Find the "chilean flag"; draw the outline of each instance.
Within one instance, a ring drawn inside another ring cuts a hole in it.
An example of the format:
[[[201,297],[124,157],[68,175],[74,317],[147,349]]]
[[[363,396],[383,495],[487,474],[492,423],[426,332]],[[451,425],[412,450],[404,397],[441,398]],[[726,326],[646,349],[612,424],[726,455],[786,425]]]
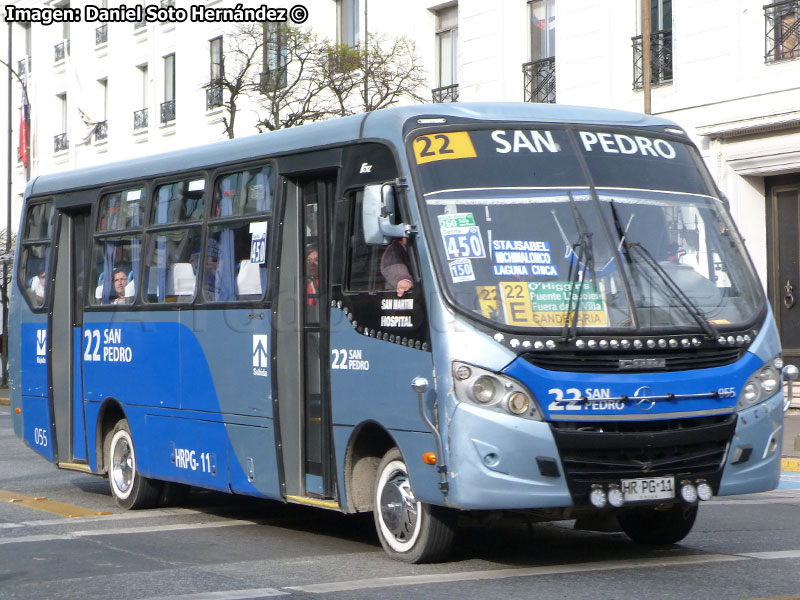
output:
[[[24,91],[20,115],[19,138],[18,156],[26,169],[28,166],[28,149],[29,127],[29,109]]]

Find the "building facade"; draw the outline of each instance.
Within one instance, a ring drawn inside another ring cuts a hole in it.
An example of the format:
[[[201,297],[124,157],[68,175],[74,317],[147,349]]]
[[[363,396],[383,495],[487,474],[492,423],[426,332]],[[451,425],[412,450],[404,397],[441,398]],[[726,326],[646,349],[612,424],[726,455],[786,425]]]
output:
[[[800,17],[800,0],[783,0],[766,4],[746,0],[700,0],[694,1],[650,0],[651,113],[674,119],[694,140],[725,195],[772,302],[788,355],[800,357],[800,319],[792,319],[800,301]],[[224,138],[224,92],[210,85],[227,59],[235,24],[220,22],[79,22],[50,24],[6,23],[0,32],[0,54],[12,32],[12,65],[25,76],[30,100],[30,149],[27,166],[12,156],[12,222],[16,224],[26,180],[38,174],[200,144]],[[406,36],[414,41],[430,86],[423,94],[437,102],[470,101],[554,102],[642,111],[645,107],[641,0],[462,0],[456,1],[410,0],[399,5],[388,0],[305,0],[309,19],[303,24],[322,38],[352,45],[362,44],[366,33]],[[256,134],[257,107],[245,99],[238,107],[235,136]],[[20,85],[12,83],[13,139],[18,139]],[[21,7],[69,7],[64,1],[13,0],[8,4]],[[196,6],[231,7],[237,4],[228,0],[195,0]],[[289,8],[297,2],[270,2],[269,6]],[[177,8],[193,5],[177,0]]]

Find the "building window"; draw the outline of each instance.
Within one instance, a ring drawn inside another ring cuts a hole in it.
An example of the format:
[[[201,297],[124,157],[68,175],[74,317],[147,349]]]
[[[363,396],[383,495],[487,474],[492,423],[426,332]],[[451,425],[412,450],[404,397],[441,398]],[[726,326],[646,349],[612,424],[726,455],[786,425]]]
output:
[[[433,102],[458,102],[458,6],[454,5],[440,10],[436,12],[436,76],[437,86],[433,91]]]
[[[148,94],[149,84],[148,65],[145,63],[137,67],[140,82],[141,96],[141,104],[142,108],[134,112],[134,131],[145,129],[148,127]]]
[[[175,120],[176,116],[175,95],[175,55],[171,54],[164,57],[164,101],[161,105],[160,123],[167,123]]]
[[[263,70],[261,74],[261,86],[263,90],[281,89],[287,86],[287,73],[288,51],[286,43],[286,27],[276,22],[268,22],[263,25],[264,42],[263,47]]]
[[[54,58],[55,62],[59,62],[65,60],[70,54],[69,46],[70,34],[70,22],[66,19],[62,24],[61,28],[62,30],[62,41],[55,45]],[[61,6],[65,9],[69,9],[69,2]]]
[[[222,83],[224,79],[223,46],[223,38],[220,36],[209,41],[210,53],[210,80],[206,90],[206,103],[207,111],[223,105],[223,88]]]
[[[102,111],[101,116],[102,120],[98,121],[95,126],[95,140],[97,141],[106,140],[108,136],[107,121],[107,110],[108,88],[108,83],[107,79],[100,79],[98,83],[101,102],[101,107]]]
[[[67,150],[69,146],[69,143],[67,137],[67,94],[63,93],[56,96],[56,114],[60,113],[61,117],[60,133],[57,134],[54,139],[54,152],[59,152]]]
[[[526,102],[543,102],[552,103],[556,102],[555,43],[555,0],[532,0],[528,2],[530,40],[530,51],[529,62],[523,65],[524,81],[524,98]]]
[[[360,24],[359,20],[360,12],[359,0],[337,0],[337,40],[339,44],[347,45],[353,47],[358,45],[360,38]]]
[[[787,0],[765,6],[766,32],[766,48],[765,59],[767,63],[796,58],[800,57],[800,0]]]
[[[650,15],[651,85],[670,84],[673,79],[672,44],[672,12],[671,8],[672,0],[650,0],[651,11]],[[632,39],[633,45],[634,76],[633,89],[641,89],[644,84],[644,65],[641,26],[641,4],[637,4],[637,26],[639,34]]]

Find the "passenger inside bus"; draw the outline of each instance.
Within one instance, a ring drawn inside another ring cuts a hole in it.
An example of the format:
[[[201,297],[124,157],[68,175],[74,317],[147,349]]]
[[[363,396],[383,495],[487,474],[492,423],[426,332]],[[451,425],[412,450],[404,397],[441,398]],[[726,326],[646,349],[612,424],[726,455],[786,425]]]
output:
[[[383,276],[386,282],[386,289],[392,289],[396,290],[397,296],[402,297],[414,287],[413,278],[410,271],[410,263],[407,244],[409,239],[404,238],[395,238],[387,247],[382,255],[380,269]]]
[[[308,244],[306,254],[306,297],[308,306],[316,306],[319,296],[319,275],[318,250],[315,244]]]
[[[116,268],[113,272],[113,277],[112,281],[113,285],[113,294],[110,299],[110,304],[127,304],[133,299],[126,296],[126,290],[128,283],[128,276],[125,270],[121,268]]]
[[[43,271],[33,278],[30,285],[30,289],[33,295],[33,299],[38,307],[44,302],[45,286],[45,272]]]

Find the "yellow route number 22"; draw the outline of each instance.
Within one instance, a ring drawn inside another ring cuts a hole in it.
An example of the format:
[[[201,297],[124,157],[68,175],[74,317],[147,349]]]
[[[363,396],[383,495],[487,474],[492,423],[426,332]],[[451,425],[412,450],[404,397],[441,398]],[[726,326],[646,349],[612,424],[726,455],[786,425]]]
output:
[[[413,142],[417,165],[433,161],[453,159],[470,158],[477,156],[469,135],[466,131],[428,134],[417,137]]]

